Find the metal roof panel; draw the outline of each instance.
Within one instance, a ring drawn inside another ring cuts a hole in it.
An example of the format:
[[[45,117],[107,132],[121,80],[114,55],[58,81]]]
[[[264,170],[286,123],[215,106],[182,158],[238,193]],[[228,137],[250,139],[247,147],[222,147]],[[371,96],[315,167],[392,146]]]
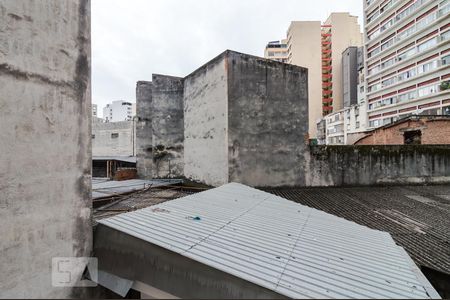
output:
[[[101,220],[100,223],[138,238],[165,248],[199,262],[292,298],[440,298],[437,293],[403,249],[396,245],[390,234],[365,227],[352,222],[240,184],[232,183],[224,186],[136,211]]]

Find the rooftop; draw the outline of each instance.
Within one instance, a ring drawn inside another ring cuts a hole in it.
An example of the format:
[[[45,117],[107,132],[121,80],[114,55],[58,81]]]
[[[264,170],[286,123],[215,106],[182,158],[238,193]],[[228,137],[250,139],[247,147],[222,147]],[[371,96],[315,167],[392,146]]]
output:
[[[423,275],[403,249],[397,245],[389,234],[375,229],[383,229],[394,233],[394,237],[406,244],[422,243],[420,236],[428,236],[428,243],[443,238],[442,242],[448,242],[448,219],[441,211],[447,212],[449,187],[435,187],[369,188],[271,190],[271,192],[306,205],[301,205],[267,193],[238,184],[229,184],[222,187],[143,209],[98,221],[102,225],[163,248],[187,258],[232,275],[284,296],[299,298],[430,298],[439,297]],[[437,261],[441,269],[446,268],[445,258],[438,256]],[[430,218],[430,212],[438,214]],[[108,248],[115,248],[111,243]]]
[[[307,206],[312,207],[374,229],[389,232],[398,245],[402,246],[419,266],[427,267],[450,275],[450,186],[390,186],[388,187],[357,187],[282,189],[270,190],[274,194]]]

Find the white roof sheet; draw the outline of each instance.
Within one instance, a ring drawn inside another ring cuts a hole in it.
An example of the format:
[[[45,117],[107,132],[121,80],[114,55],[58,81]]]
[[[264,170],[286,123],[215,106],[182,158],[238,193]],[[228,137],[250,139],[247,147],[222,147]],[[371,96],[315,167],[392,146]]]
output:
[[[404,249],[396,245],[390,234],[368,228],[346,220],[240,184],[232,183],[221,187],[99,221],[102,224],[180,254],[184,256],[292,298],[439,298],[438,294],[413,262]]]

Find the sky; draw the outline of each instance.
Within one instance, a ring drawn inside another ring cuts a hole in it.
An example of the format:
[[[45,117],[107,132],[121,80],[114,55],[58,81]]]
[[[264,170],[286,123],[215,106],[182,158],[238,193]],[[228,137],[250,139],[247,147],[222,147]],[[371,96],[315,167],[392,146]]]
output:
[[[135,102],[135,83],[140,80],[151,81],[152,73],[184,77],[219,54],[228,49],[263,57],[266,42],[285,38],[290,21],[316,20],[324,21],[331,12],[348,12],[359,17],[361,27],[363,22],[363,0],[92,0],[92,102],[98,105],[99,114],[102,115],[102,109],[106,104],[116,100]]]

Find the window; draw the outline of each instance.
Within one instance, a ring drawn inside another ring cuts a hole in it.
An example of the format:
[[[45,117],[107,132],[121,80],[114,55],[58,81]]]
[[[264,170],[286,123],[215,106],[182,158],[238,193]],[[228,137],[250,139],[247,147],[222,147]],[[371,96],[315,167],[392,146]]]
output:
[[[444,107],[442,111],[443,115],[450,115],[450,106],[446,107]]]
[[[438,68],[438,61],[434,61],[420,66],[418,67],[418,71],[421,75],[421,73],[425,73],[437,68]]]
[[[112,133],[111,135],[111,139],[112,137],[114,139],[119,137],[119,133]]]
[[[95,134],[92,134],[92,139],[95,139]]]
[[[450,55],[448,55],[442,58],[442,64],[445,65],[450,65]]]
[[[427,41],[428,42],[423,43],[418,46],[418,51],[421,52],[426,50],[432,47],[438,43],[438,42],[437,38],[434,38]]]
[[[404,144],[407,145],[420,145],[421,143],[421,138],[422,134],[420,130],[415,130],[411,131],[408,131],[404,133]]]
[[[410,78],[415,76],[416,74],[416,70],[414,69],[407,71],[400,74],[399,77],[399,81],[402,81]]]

